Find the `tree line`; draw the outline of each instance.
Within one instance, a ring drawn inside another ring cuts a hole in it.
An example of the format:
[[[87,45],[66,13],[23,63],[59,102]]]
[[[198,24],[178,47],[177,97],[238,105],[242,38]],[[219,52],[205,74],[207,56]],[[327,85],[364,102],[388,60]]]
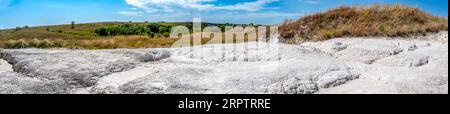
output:
[[[136,24],[129,23],[125,24],[112,26],[108,26],[98,27],[95,31],[96,34],[100,36],[108,36],[129,35],[146,35],[152,37],[158,36],[169,37],[170,33],[171,29],[175,26],[170,26],[164,25],[157,23],[147,23],[144,25],[140,24]],[[211,25],[215,25],[219,27],[222,31],[225,31],[225,26],[236,26],[239,24],[232,24],[228,23],[224,24],[220,24],[202,23],[202,29],[206,27]],[[194,31],[192,30],[193,24],[191,23],[187,24],[183,24],[183,26],[187,27],[190,31],[190,32]],[[246,26],[256,26],[253,24],[249,24],[247,25],[243,25]]]
[[[96,34],[100,36],[108,36],[127,35],[148,35],[152,37],[153,37],[156,35],[161,35],[168,36],[172,27],[173,26],[165,26],[155,23],[150,23],[145,26],[140,25],[126,24],[121,25],[111,26],[98,27],[95,31]]]

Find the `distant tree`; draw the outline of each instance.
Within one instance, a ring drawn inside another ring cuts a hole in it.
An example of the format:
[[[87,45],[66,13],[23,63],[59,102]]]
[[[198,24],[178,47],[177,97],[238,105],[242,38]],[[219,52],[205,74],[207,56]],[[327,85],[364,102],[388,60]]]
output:
[[[48,27],[47,26],[46,31],[50,31],[50,28]]]
[[[170,37],[170,33],[168,32],[166,32],[162,35],[166,38],[169,38]]]
[[[149,33],[150,38],[154,38],[155,36],[156,35],[152,32]]]
[[[157,34],[156,34],[152,37],[156,39],[157,39],[161,37],[161,35]]]
[[[75,22],[73,20],[71,23],[71,29],[74,29],[75,27]]]
[[[149,23],[147,26],[147,27],[150,31],[150,32],[154,33],[158,33],[159,31],[159,26],[160,28],[159,24],[153,23]]]
[[[19,31],[23,28],[20,27],[17,27],[13,30],[15,31]]]
[[[185,25],[189,30],[191,32],[193,32],[193,24],[189,24]]]
[[[166,27],[162,26],[160,27],[159,28],[159,33],[162,33],[160,34],[167,32],[169,32],[169,29]]]
[[[170,28],[171,30],[172,26],[163,26],[157,23],[151,23],[151,22],[146,25],[147,26],[143,26],[140,24],[132,24],[126,23],[122,25],[110,26],[99,27],[95,29],[95,33],[100,36],[107,36],[126,35],[148,35],[149,37],[153,37],[158,36],[156,37],[161,37],[165,36],[170,35]]]
[[[225,31],[225,25],[219,25],[220,30],[223,32]]]
[[[101,36],[108,36],[109,34],[107,28],[103,27],[99,27],[101,28],[97,28],[95,31],[95,33]]]
[[[24,29],[28,29],[30,27],[27,25],[22,28]]]

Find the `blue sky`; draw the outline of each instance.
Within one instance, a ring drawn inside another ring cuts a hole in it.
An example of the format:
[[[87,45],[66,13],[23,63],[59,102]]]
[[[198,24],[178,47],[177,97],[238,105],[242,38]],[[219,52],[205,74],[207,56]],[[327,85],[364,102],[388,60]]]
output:
[[[405,4],[411,6],[420,8],[435,15],[444,17],[448,17],[448,0],[0,0],[0,29],[27,25],[33,26],[63,24],[67,24],[73,21],[80,23],[110,21],[192,21],[192,18],[202,18],[203,21],[212,22],[248,23],[271,24],[276,24],[288,18],[297,18],[303,15],[318,12],[322,12],[334,7],[342,5],[365,5],[377,3],[382,4]]]

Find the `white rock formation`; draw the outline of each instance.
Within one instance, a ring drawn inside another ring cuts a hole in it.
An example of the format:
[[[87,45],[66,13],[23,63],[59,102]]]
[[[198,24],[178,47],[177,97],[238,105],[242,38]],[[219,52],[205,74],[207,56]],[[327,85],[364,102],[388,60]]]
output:
[[[234,93],[243,94],[275,93],[280,94],[306,94],[317,93],[321,94],[340,93],[361,93],[365,94],[376,93],[443,93],[448,94],[448,32],[443,32],[423,37],[405,38],[339,38],[321,42],[310,42],[299,45],[289,45],[274,43],[262,43],[250,42],[247,46],[243,43],[235,45],[234,44],[197,46],[193,48],[149,49],[128,50],[124,49],[87,51],[83,50],[47,50],[35,49],[1,50],[0,55],[5,61],[0,61],[0,93],[105,93],[156,94],[182,93],[205,94],[218,93],[230,94]],[[12,72],[5,60],[12,64]]]

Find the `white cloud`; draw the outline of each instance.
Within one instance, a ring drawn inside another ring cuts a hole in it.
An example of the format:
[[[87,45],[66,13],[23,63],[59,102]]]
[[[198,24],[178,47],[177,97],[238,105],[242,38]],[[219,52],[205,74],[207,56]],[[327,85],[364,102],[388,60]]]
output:
[[[126,11],[121,11],[118,13],[126,16],[142,16],[142,12]]]
[[[204,22],[221,23],[226,23],[226,22],[239,24],[237,23],[246,24],[250,23],[263,24],[278,24],[284,20],[287,19],[296,19],[304,15],[303,13],[291,13],[275,11],[262,11],[258,12],[228,12],[222,13],[200,14],[192,14],[181,16],[175,15],[178,17],[167,17],[166,15],[162,15],[163,18],[159,17],[152,21],[158,20],[167,21],[192,21],[192,18],[201,18]]]
[[[198,9],[200,10],[207,9],[213,6],[214,5],[204,4],[202,3],[206,2],[210,2],[213,0],[125,0],[126,3],[130,5],[135,7],[140,8],[150,13],[154,13],[159,11],[172,12],[174,8],[178,8],[176,7],[183,8]]]
[[[231,5],[217,5],[210,3],[215,1],[217,0],[125,0],[126,3],[130,5],[144,10],[149,13],[154,13],[162,11],[165,12],[172,12],[177,9],[184,9],[205,10],[230,10],[251,11],[258,11],[264,9],[265,9],[266,5],[273,2],[280,1],[278,0],[258,0],[251,2],[244,2]]]
[[[299,13],[292,13],[276,12],[264,12],[260,13],[248,13],[242,17],[247,17],[262,18],[270,18],[285,17],[298,17],[303,15],[305,14]]]
[[[213,15],[201,16],[201,17],[209,19],[213,19],[217,20],[217,16],[225,20],[223,21],[230,20],[234,20],[257,19],[269,19],[267,20],[281,18],[281,19],[292,18],[297,18],[304,15],[303,13],[294,13],[276,12],[250,12],[248,13],[230,13],[226,15],[222,15],[218,14]]]
[[[253,11],[258,11],[265,8],[266,4],[267,4],[278,1],[279,0],[258,0],[254,2],[237,3],[239,4],[231,5],[223,6],[219,6],[213,7],[216,9],[234,10]]]
[[[305,2],[309,4],[320,4],[320,0],[298,0],[301,2]]]

